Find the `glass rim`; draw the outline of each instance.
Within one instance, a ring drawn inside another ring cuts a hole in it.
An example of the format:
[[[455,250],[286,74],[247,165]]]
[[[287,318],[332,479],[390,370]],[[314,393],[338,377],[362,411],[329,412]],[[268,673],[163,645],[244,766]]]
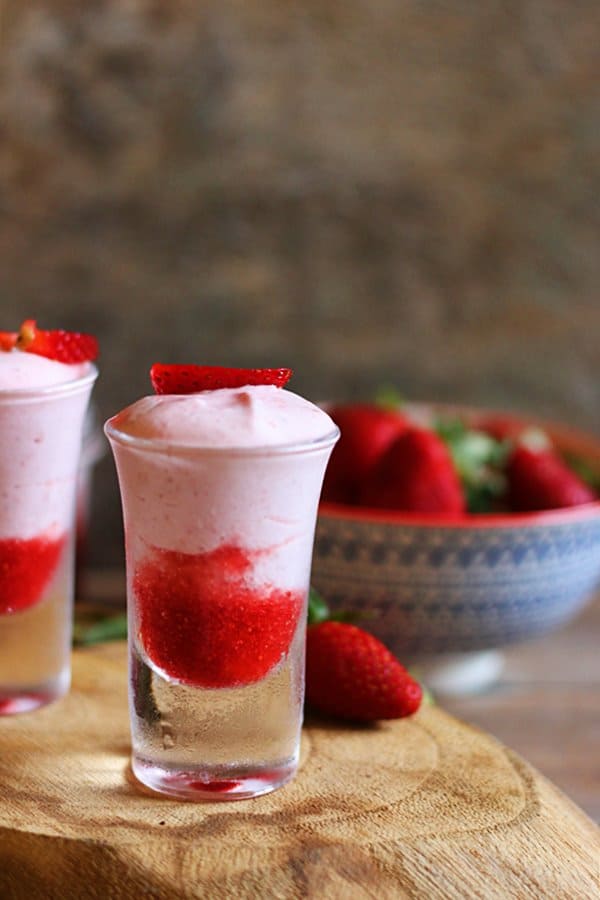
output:
[[[322,436],[308,441],[254,446],[226,445],[222,446],[210,446],[188,442],[176,442],[172,440],[133,436],[117,428],[113,423],[114,416],[104,423],[104,432],[108,439],[129,448],[142,450],[151,453],[170,455],[182,454],[216,456],[274,456],[299,454],[318,451],[333,446],[340,436],[340,431],[337,426]]]
[[[0,403],[28,400],[33,401],[46,398],[50,399],[55,396],[60,397],[74,393],[90,384],[94,383],[98,376],[99,370],[92,362],[88,362],[89,371],[75,379],[37,388],[28,387],[22,388],[0,389]]]

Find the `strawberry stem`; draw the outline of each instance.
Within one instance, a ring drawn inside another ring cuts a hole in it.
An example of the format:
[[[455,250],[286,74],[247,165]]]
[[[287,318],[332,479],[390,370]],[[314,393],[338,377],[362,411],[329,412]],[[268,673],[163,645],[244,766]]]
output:
[[[16,343],[17,348],[21,350],[26,350],[33,342],[35,338],[37,329],[36,320],[28,319],[23,322],[19,331]]]
[[[310,625],[319,623],[330,619],[330,610],[328,605],[322,596],[311,586],[309,593],[308,604],[308,624]]]

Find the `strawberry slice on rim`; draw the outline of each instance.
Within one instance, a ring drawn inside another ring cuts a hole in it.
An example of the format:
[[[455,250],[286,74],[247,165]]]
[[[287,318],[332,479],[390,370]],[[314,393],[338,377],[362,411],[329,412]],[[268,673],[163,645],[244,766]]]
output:
[[[80,363],[93,360],[98,356],[98,342],[92,335],[62,330],[47,330],[39,329],[35,320],[31,319],[23,321],[15,343],[16,348],[27,352],[36,354],[56,361],[68,364]]]
[[[218,389],[262,385],[269,385],[281,388],[288,382],[292,374],[292,370],[288,368],[264,368],[258,369],[195,365],[154,363],[150,371],[151,381],[156,394],[186,394]]]

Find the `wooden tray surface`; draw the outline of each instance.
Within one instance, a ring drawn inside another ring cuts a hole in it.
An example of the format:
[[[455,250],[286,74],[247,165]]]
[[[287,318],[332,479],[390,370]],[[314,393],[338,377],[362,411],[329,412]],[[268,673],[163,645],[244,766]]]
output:
[[[590,819],[524,761],[489,736],[430,706],[411,719],[360,728],[313,720],[304,728],[301,768],[294,782],[275,793],[249,801],[197,804],[174,801],[145,792],[130,774],[125,643],[114,643],[73,653],[73,689],[67,698],[34,714],[0,719],[0,898],[10,900],[89,898],[353,898],[428,898],[450,900],[469,898],[546,898],[572,900],[599,896],[600,832]]]

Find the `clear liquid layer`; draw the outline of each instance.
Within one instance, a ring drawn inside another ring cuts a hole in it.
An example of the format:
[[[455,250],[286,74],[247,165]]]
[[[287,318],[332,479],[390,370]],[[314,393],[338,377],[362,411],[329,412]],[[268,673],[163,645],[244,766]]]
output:
[[[25,610],[0,616],[0,716],[29,711],[58,699],[68,691],[70,683],[70,658],[72,625],[71,548],[66,547],[51,582],[38,602]]]
[[[188,799],[240,799],[265,793],[283,784],[293,776],[297,766],[302,718],[304,626],[297,630],[288,654],[266,677],[255,683],[235,688],[204,689],[191,687],[172,682],[150,666],[135,645],[132,649],[130,694],[133,750],[132,766],[137,778],[155,790]]]

